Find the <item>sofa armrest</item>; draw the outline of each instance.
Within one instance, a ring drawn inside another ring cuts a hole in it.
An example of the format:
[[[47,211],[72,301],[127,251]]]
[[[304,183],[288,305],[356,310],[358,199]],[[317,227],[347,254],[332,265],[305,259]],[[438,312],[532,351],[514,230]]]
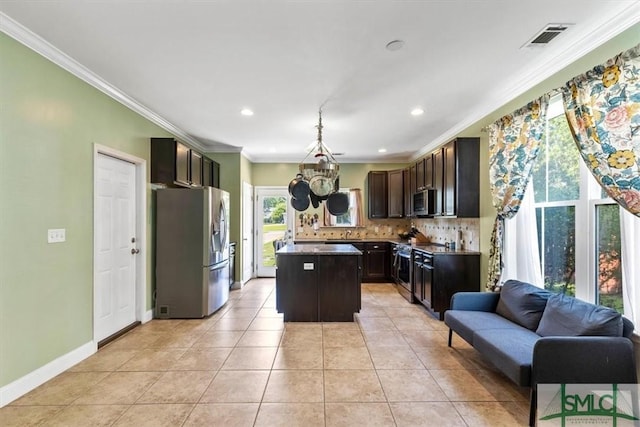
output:
[[[634,356],[633,343],[628,338],[620,337],[586,336],[576,337],[544,337],[538,340],[534,346],[532,366],[532,386],[542,383],[606,383],[637,383],[637,376]]]
[[[492,292],[456,292],[451,299],[450,309],[455,310],[477,311],[494,312],[498,302],[500,294]]]

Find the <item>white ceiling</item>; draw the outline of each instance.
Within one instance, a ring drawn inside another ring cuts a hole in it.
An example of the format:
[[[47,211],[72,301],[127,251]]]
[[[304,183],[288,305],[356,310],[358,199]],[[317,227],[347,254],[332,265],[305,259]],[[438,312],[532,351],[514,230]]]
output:
[[[340,152],[339,162],[384,162],[407,161],[441,144],[581,56],[640,20],[639,0],[554,0],[520,1],[420,0],[408,1],[328,0],[320,1],[196,0],[94,1],[80,0],[0,1],[0,29],[30,44],[118,99],[205,151],[239,151],[255,162],[300,162],[315,139],[318,108],[323,108],[323,142],[334,152]],[[576,24],[544,48],[521,48],[548,23]],[[405,41],[404,48],[395,52],[384,49],[387,42],[398,39]],[[415,118],[408,113],[418,105],[427,113]],[[239,114],[245,106],[256,113],[250,118]]]

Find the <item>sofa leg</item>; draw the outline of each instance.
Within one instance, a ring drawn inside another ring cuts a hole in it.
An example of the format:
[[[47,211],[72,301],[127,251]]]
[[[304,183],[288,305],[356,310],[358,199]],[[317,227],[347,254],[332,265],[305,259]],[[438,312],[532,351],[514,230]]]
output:
[[[448,347],[451,347],[452,345],[452,330],[453,329],[449,328],[448,339]]]
[[[529,426],[531,427],[535,427],[536,421],[536,415],[537,403],[536,392],[534,388],[534,387],[531,388],[530,401],[530,405]]]

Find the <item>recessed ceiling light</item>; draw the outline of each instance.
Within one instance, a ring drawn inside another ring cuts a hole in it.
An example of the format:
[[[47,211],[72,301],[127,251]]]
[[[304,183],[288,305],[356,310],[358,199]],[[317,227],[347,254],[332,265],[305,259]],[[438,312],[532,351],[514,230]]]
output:
[[[392,51],[396,51],[402,49],[405,43],[403,40],[394,40],[387,43],[386,48],[387,50]]]
[[[415,116],[419,116],[423,114],[424,114],[424,110],[421,108],[420,107],[416,107],[411,111],[411,115]]]
[[[387,151],[387,149],[385,148],[382,148],[378,149],[378,152],[381,153],[386,153]]]
[[[253,116],[254,114],[254,113],[251,109],[247,108],[243,108],[240,112],[242,116]]]

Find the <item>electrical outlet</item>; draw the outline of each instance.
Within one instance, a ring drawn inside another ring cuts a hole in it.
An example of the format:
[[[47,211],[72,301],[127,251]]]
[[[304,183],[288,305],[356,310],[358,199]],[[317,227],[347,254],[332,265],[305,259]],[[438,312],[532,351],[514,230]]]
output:
[[[62,228],[64,229],[48,229],[48,243],[58,243],[65,242],[66,238],[66,229]]]

